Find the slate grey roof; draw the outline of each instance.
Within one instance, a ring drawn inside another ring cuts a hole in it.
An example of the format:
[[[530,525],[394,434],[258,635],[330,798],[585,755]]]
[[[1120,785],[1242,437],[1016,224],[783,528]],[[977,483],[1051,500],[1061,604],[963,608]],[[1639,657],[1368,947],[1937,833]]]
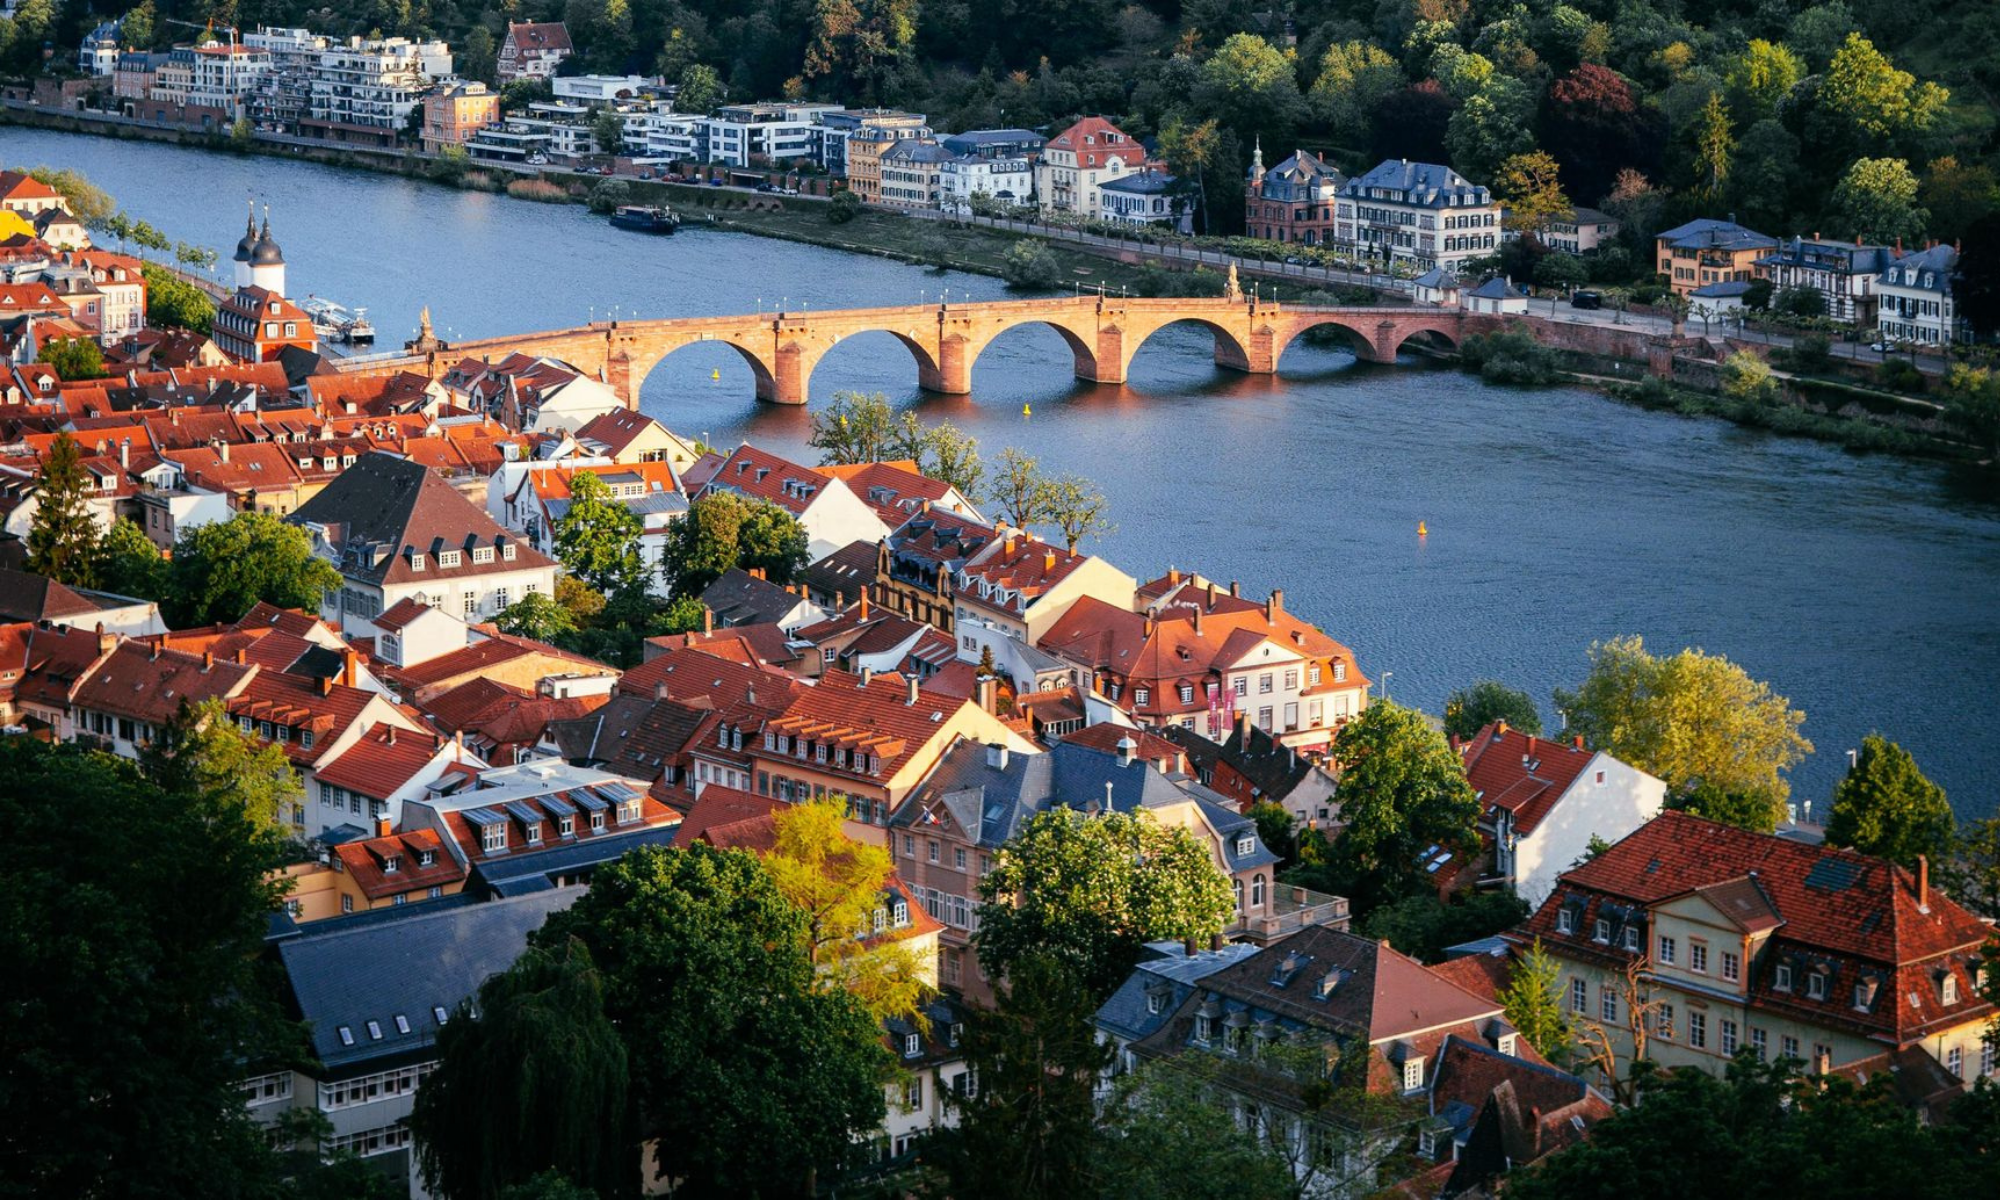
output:
[[[503,857],[483,859],[472,867],[475,879],[500,896],[517,896],[554,887],[550,876],[576,874],[618,859],[631,850],[651,846],[670,847],[678,827],[678,823],[644,828],[631,833],[615,834],[529,851],[515,851]]]
[[[1177,176],[1153,171],[1143,171],[1101,184],[1099,190],[1141,195],[1151,195],[1164,194],[1172,190],[1177,182]]]
[[[1097,1027],[1132,1041],[1150,1035],[1166,1022],[1200,980],[1257,952],[1258,947],[1250,943],[1227,943],[1219,950],[1197,950],[1191,957],[1178,942],[1148,943],[1148,958],[1140,962],[1134,971],[1097,1013],[1094,1020]],[[1161,997],[1157,1005],[1148,1002],[1151,994]]]
[[[1341,194],[1354,199],[1368,199],[1369,189],[1385,189],[1401,193],[1401,203],[1435,208],[1490,204],[1492,199],[1487,188],[1474,184],[1444,165],[1402,160],[1385,160],[1369,172],[1350,179],[1342,189]]]
[[[1715,299],[1740,298],[1746,295],[1752,285],[1747,281],[1732,280],[1730,281],[1719,281],[1701,286],[1690,293],[1692,299]]]
[[[1895,255],[1890,247],[1795,237],[1787,242],[1781,242],[1775,252],[1757,260],[1757,265],[1791,266],[1847,274],[1879,274]]]
[[[1926,249],[1912,252],[1893,259],[1879,280],[1885,285],[1949,295],[1959,254],[1955,247],[1941,243]],[[1930,272],[1931,282],[1928,286],[1922,282],[1925,272]]]
[[[778,622],[804,601],[801,597],[774,583],[753,577],[740,568],[732,568],[704,590],[700,598],[701,602],[713,611],[718,625],[727,626]]]
[[[916,163],[940,163],[954,160],[957,156],[948,149],[934,142],[929,142],[918,139],[904,139],[896,142],[881,153],[880,157],[884,162],[895,161],[906,161]]]
[[[1470,297],[1489,299],[1501,299],[1519,296],[1506,279],[1496,276],[1465,293]]]
[[[1714,249],[1741,250],[1777,247],[1777,239],[1757,232],[1730,221],[1705,218],[1699,218],[1655,236],[1676,249]]]
[[[306,926],[300,935],[277,946],[302,1018],[310,1024],[313,1053],[334,1076],[357,1074],[369,1062],[429,1050],[438,1030],[437,1008],[449,1015],[489,977],[508,968],[525,948],[528,934],[541,926],[548,914],[568,907],[583,891],[573,886],[521,898],[413,912],[401,919],[352,927],[338,921]],[[399,1015],[408,1023],[408,1034],[396,1022]],[[375,1021],[379,1037],[368,1028]]]
[[[345,575],[375,584],[457,578],[554,566],[554,562],[493,521],[487,513],[422,464],[385,452],[363,454],[323,489],[285,519],[294,525],[323,525],[337,554],[336,567]],[[460,566],[446,568],[436,557],[446,549],[461,551]],[[492,563],[475,563],[471,552],[475,546],[496,548]],[[416,572],[411,559],[416,552],[427,556],[424,569]],[[512,543],[516,557],[507,560],[499,550]]]
[[[1460,284],[1455,275],[1450,269],[1443,267],[1435,267],[1417,278],[1413,283],[1418,287],[1437,289],[1457,288]]]

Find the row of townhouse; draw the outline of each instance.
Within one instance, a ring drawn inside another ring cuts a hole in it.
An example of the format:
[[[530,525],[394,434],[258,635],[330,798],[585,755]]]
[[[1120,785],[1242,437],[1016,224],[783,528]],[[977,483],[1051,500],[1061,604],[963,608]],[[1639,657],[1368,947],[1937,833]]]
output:
[[[0,312],[0,325],[9,325],[14,317],[59,318],[64,327],[42,334],[43,340],[68,334],[70,325],[107,347],[145,329],[147,286],[137,259],[94,247],[87,229],[69,211],[57,190],[23,172],[0,171],[0,214],[12,214],[0,219]],[[29,349],[40,350],[39,341],[29,345],[0,347],[0,358],[16,358]]]

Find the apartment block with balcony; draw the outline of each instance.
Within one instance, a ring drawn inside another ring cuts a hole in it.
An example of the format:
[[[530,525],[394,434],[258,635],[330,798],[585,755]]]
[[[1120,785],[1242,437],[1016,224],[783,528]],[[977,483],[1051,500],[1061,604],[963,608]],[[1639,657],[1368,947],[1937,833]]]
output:
[[[354,37],[323,51],[312,85],[308,116],[302,121],[301,130],[310,136],[375,145],[394,145],[411,115],[435,81],[452,75],[452,54],[442,41],[414,41],[404,38],[366,39]]]
[[[499,96],[480,82],[451,81],[423,99],[424,115],[421,138],[426,153],[437,153],[449,146],[464,147],[482,130],[500,120]]]

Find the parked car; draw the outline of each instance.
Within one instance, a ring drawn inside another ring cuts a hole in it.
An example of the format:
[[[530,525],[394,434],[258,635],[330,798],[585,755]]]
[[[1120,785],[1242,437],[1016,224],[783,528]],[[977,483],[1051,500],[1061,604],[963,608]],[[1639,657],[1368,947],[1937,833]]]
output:
[[[1599,292],[1588,290],[1580,290],[1572,294],[1570,302],[1573,309],[1584,310],[1597,310],[1602,308],[1602,297]]]
[[[755,190],[759,193],[774,193],[778,190],[775,185],[767,181],[756,184]]]
[[[545,154],[537,153],[529,156],[526,161],[528,165],[542,166],[547,165],[549,160]]]
[[[718,177],[710,177],[707,182],[709,186],[716,187],[720,187],[724,186],[722,179]]]
[[[1877,341],[1870,344],[1868,348],[1877,353],[1885,354],[1889,351],[1890,347],[1885,341]]]

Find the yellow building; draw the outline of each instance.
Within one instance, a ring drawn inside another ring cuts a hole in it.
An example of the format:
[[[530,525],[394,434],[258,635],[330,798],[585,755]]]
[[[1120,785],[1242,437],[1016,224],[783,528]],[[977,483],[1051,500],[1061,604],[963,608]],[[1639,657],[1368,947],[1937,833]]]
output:
[[[1639,1041],[1645,1056],[1667,1067],[1695,1066],[1718,1074],[1743,1049],[1766,1059],[1792,1057],[1814,1071],[1837,1070],[1923,1051],[1959,1086],[1995,1072],[1994,1054],[1983,1037],[1996,1009],[1980,995],[1980,953],[1992,935],[1987,926],[1929,884],[1927,865],[1914,873],[1883,859],[1742,830],[1670,810],[1581,866],[1561,875],[1551,896],[1510,940],[1521,946],[1536,941],[1561,964],[1561,1001],[1573,1023],[1603,1031],[1625,1078]]]
[[[437,153],[447,146],[464,146],[479,130],[500,122],[500,98],[483,83],[474,81],[457,83],[425,97],[423,104],[422,146],[426,153]]]
[[[433,830],[418,830],[397,834],[388,831],[384,820],[376,837],[334,846],[324,861],[293,865],[281,873],[293,883],[285,898],[285,907],[295,922],[303,923],[456,894],[466,886],[467,870]]]
[[[922,116],[915,114],[884,114],[850,134],[846,142],[846,162],[847,186],[868,203],[880,203],[883,199],[883,153],[902,141],[923,138],[929,133]]]
[[[1659,234],[1656,240],[1656,268],[1677,295],[1685,296],[1704,285],[1721,282],[1749,281],[1756,277],[1757,261],[1777,249],[1778,240],[1725,220],[1698,219]]]

